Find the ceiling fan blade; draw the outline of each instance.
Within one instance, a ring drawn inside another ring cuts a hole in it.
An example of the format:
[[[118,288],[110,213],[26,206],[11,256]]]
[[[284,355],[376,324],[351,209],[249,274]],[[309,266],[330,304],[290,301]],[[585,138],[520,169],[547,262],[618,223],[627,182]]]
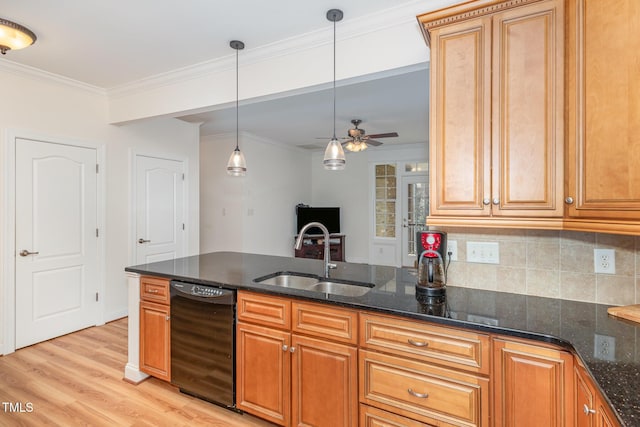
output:
[[[399,136],[397,132],[393,132],[389,133],[377,134],[368,135],[370,139],[371,138],[382,138],[393,137],[397,137]]]
[[[383,144],[384,143],[375,140],[369,139],[367,139],[366,142],[367,145],[375,146],[379,146]]]

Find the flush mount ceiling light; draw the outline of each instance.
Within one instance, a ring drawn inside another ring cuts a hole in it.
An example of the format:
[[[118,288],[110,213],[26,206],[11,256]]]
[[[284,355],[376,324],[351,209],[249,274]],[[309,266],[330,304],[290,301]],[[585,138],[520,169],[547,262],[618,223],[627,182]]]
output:
[[[329,21],[333,22],[333,135],[326,148],[323,163],[326,170],[343,170],[345,167],[345,153],[339,140],[337,139],[335,130],[336,114],[335,86],[336,80],[336,53],[336,22],[342,20],[343,16],[343,11],[336,9],[332,9],[327,12],[326,16]]]
[[[32,45],[37,39],[36,35],[30,30],[25,27],[11,21],[0,18],[0,52],[4,55],[9,50],[18,50]]]
[[[227,173],[232,176],[244,176],[246,172],[246,162],[243,153],[240,151],[238,142],[239,138],[239,133],[238,106],[239,102],[238,91],[238,51],[244,49],[245,46],[243,42],[236,40],[230,41],[230,47],[236,50],[236,146],[229,159],[227,166]]]

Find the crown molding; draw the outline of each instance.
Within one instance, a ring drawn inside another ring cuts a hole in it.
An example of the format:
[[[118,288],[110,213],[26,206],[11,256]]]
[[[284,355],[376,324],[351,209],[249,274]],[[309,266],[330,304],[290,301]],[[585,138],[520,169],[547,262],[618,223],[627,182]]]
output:
[[[0,71],[11,73],[23,77],[27,76],[34,79],[47,82],[53,82],[70,87],[83,90],[97,95],[106,96],[107,92],[105,89],[85,83],[63,76],[26,65],[21,64],[8,60],[0,60]]]
[[[417,0],[360,17],[351,19],[346,18],[336,29],[336,43],[385,29],[403,25],[412,25],[419,29],[416,19],[417,15],[432,9],[452,4],[459,0],[441,0],[437,2],[422,0]],[[235,53],[227,56],[218,58],[152,76],[122,85],[107,89],[107,95],[112,98],[116,98],[128,96],[184,81],[231,70],[235,68]],[[239,67],[242,68],[253,64],[280,57],[290,55],[333,43],[333,34],[328,24],[327,27],[257,47],[245,49]]]

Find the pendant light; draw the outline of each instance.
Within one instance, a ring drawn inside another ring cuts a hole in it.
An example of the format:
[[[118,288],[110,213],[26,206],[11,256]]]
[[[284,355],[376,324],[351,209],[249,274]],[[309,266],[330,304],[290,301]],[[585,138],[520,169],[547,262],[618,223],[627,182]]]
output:
[[[326,148],[323,163],[326,170],[343,170],[345,167],[345,153],[339,140],[337,139],[335,130],[336,116],[336,100],[335,95],[336,71],[336,53],[336,22],[342,20],[343,16],[343,11],[336,9],[332,9],[327,12],[326,16],[329,21],[333,22],[333,135]]]
[[[229,159],[227,166],[227,173],[232,176],[244,176],[246,172],[246,162],[243,153],[240,151],[238,142],[239,138],[239,127],[238,112],[239,108],[238,83],[238,51],[244,49],[244,43],[237,40],[230,41],[230,47],[236,50],[236,146]]]

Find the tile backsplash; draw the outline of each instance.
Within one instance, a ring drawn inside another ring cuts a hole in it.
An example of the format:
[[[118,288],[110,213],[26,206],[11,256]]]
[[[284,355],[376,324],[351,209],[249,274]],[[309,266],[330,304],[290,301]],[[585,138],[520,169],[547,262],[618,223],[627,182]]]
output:
[[[448,233],[448,239],[457,241],[458,261],[452,261],[448,273],[448,284],[456,286],[482,289],[613,305],[640,304],[640,237],[619,235],[565,231],[457,228],[449,227],[437,228]],[[499,264],[484,264],[467,262],[467,242],[499,242]],[[615,274],[595,274],[594,269],[594,252],[596,248],[615,249]]]

